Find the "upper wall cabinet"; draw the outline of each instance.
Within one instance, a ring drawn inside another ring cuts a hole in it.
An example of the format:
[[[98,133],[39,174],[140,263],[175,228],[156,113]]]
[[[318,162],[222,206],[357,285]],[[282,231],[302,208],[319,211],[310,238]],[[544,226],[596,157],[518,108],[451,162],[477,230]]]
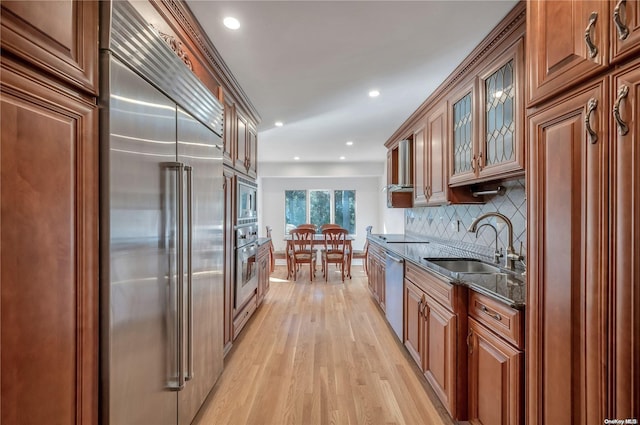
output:
[[[3,1],[1,5],[0,38],[2,42],[2,50],[15,54],[40,69],[90,94],[97,95],[98,91],[98,2],[90,1]]]
[[[528,54],[530,59],[529,90],[528,104],[532,105],[547,99],[559,91],[568,89],[584,81],[589,77],[607,69],[610,64],[638,55],[640,51],[640,13],[638,0],[601,1],[536,1],[530,0],[528,4],[527,33],[529,37]]]
[[[241,173],[253,178],[257,178],[257,152],[258,146],[256,125],[241,112],[231,98],[228,97],[224,99],[224,122],[223,153],[225,163]]]
[[[637,56],[640,51],[640,3],[636,0],[618,0],[615,5],[611,4],[612,9],[611,14],[613,21],[613,27],[611,31],[612,41],[612,50],[611,54],[612,58],[612,62],[617,62],[618,60],[633,56]]]
[[[236,129],[236,117],[235,104],[225,99],[224,104],[224,113],[223,146],[223,155],[224,161],[230,164],[234,162],[234,152]]]
[[[487,65],[473,81],[463,86],[449,100],[451,141],[449,145],[451,162],[450,185],[461,185],[519,174],[524,170],[523,106],[524,86],[522,81],[524,68],[523,39],[521,38],[500,54],[486,61]]]
[[[410,139],[413,147],[413,195],[410,200],[413,206],[430,206],[463,203],[482,203],[484,199],[472,197],[471,185],[483,186],[485,182],[524,175],[525,166],[524,143],[525,64],[524,59],[526,5],[521,2],[483,39],[473,51],[396,131],[385,144],[389,152],[389,175],[395,175],[395,149],[399,140]]]

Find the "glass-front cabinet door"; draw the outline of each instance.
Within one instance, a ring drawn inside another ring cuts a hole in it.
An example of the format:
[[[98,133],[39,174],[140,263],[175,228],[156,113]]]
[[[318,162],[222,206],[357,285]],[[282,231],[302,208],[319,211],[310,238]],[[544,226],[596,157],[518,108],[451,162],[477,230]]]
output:
[[[491,177],[520,172],[524,169],[524,160],[522,114],[523,86],[520,74],[523,68],[522,39],[520,39],[492,63],[494,64],[479,76],[481,112],[480,127],[480,142],[478,148],[476,169],[479,178]]]
[[[476,152],[475,120],[474,89],[473,84],[466,87],[455,95],[450,102],[452,135],[451,139],[450,150],[451,165],[450,172],[450,184],[454,184],[473,180],[476,176],[476,166],[475,164],[477,156]]]
[[[523,40],[520,38],[503,52],[490,60],[485,61],[490,64],[478,74],[475,80],[449,98],[450,128],[450,185],[455,186],[519,175],[524,170],[523,121],[523,48]]]

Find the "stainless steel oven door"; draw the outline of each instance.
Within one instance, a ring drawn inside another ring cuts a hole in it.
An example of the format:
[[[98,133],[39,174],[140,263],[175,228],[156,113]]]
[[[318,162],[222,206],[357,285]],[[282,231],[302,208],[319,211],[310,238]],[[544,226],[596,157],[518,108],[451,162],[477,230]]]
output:
[[[258,281],[257,272],[257,265],[256,261],[257,245],[255,242],[236,248],[236,268],[235,291],[235,308],[240,308],[248,301],[256,290]]]

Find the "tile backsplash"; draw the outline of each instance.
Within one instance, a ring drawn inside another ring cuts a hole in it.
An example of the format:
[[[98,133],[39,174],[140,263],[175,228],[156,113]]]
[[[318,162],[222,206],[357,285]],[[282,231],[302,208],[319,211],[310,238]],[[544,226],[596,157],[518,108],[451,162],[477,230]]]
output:
[[[496,195],[490,198],[485,204],[463,205],[452,205],[436,207],[419,207],[405,210],[405,233],[412,236],[427,236],[441,239],[458,247],[476,252],[487,257],[493,257],[495,241],[495,232],[487,226],[480,229],[478,233],[472,233],[467,230],[474,219],[487,212],[498,212],[509,218],[513,225],[514,240],[513,245],[518,253],[522,242],[522,253],[526,258],[526,203],[525,182],[524,178],[502,183],[507,192],[502,196]],[[502,222],[494,217],[489,217],[478,224],[491,223],[498,229],[498,244],[505,249],[508,241],[507,228]]]

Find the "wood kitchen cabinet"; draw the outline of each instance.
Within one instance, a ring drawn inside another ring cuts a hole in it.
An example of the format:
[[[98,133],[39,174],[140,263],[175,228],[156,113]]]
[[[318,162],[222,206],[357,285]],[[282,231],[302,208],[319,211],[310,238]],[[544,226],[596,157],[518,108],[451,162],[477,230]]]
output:
[[[385,288],[386,266],[386,250],[382,247],[374,243],[370,243],[367,257],[369,274],[368,275],[368,283],[369,289],[376,301],[383,311],[385,310]]]
[[[457,316],[449,309],[440,304],[427,295],[423,304],[422,314],[423,320],[422,335],[424,343],[423,350],[423,372],[427,380],[454,419],[458,417],[457,401],[456,396],[457,380]]]
[[[448,177],[446,152],[447,144],[447,111],[446,102],[442,102],[433,109],[429,111],[419,123],[413,135],[414,151],[414,191],[413,206],[429,206],[446,204],[449,199]]]
[[[470,424],[495,425],[518,425],[523,423],[524,415],[524,330],[523,313],[508,306],[476,292],[470,291],[469,300],[469,331],[467,339],[469,368],[468,389],[469,419]]]
[[[469,423],[476,425],[517,425],[523,423],[523,393],[522,388],[523,352],[504,341],[486,327],[470,318],[468,339],[469,355]]]
[[[522,36],[501,53],[492,56],[484,63],[488,64],[478,73],[478,77],[460,88],[449,100],[450,127],[451,137],[449,145],[449,156],[451,163],[449,184],[458,185],[514,176],[522,173],[524,169],[524,83],[524,60],[523,47],[524,41]]]
[[[405,303],[404,326],[404,345],[423,372],[430,385],[451,416],[456,419],[466,419],[466,394],[466,349],[458,347],[466,334],[466,303],[460,303],[460,297],[466,289],[451,285],[410,263],[405,263],[404,296]],[[464,310],[463,320],[459,321],[458,311]],[[460,331],[465,332],[460,337]]]
[[[269,289],[270,261],[269,243],[259,246],[256,257],[258,282],[257,291],[257,303],[258,307],[262,302]]]
[[[636,56],[640,53],[640,2],[637,0],[619,0],[614,3],[609,3],[610,10],[610,14],[613,24],[611,25],[610,36],[612,41],[611,62],[615,63],[628,58],[632,58]]]
[[[235,240],[234,223],[236,219],[235,212],[236,211],[234,203],[236,188],[234,177],[235,174],[233,170],[225,164],[223,167],[224,211],[224,248],[225,252],[224,267],[224,319],[223,342],[225,355],[229,352],[232,346],[233,336],[234,302],[234,296],[235,280],[234,276],[235,266]]]
[[[98,110],[96,100],[98,89],[98,2],[46,2],[2,1],[0,27],[0,188],[0,387],[0,423],[13,424],[29,423],[93,424],[98,422],[98,318]]]
[[[247,144],[247,151],[248,149],[247,158],[247,171],[248,175],[254,178],[257,178],[257,131],[253,125],[248,125]]]
[[[618,418],[640,418],[640,412],[640,331],[640,260],[640,186],[640,63],[636,63],[621,69],[612,76],[611,99],[613,107],[610,130],[610,171],[611,181],[610,188],[611,210],[610,223],[611,235],[610,268],[609,277],[611,298],[609,320],[610,371],[611,393],[609,398],[612,402],[607,417]]]
[[[527,23],[528,45],[528,55],[530,62],[528,101],[530,105],[536,104],[572,87],[601,72],[605,72],[609,66],[640,55],[640,5],[637,0],[599,1],[537,1],[529,0],[528,5]]]
[[[247,173],[247,121],[241,113],[236,113],[236,129],[235,152],[234,159],[235,157],[235,168],[243,173]]]
[[[1,392],[0,422],[8,424],[29,423],[97,423],[98,411],[98,123],[96,100],[57,80],[43,76],[32,67],[7,57],[2,51],[0,97],[1,142],[0,241],[2,249],[0,283]]]
[[[223,159],[226,164],[233,166],[235,159],[236,128],[236,109],[235,104],[225,97],[223,104],[224,105],[223,128]]]
[[[601,79],[561,97],[531,113],[528,120],[530,146],[527,187],[529,243],[527,277],[527,424],[571,423],[576,424],[600,424],[607,415],[606,399],[607,327],[606,317],[608,294],[607,284],[608,238],[608,161],[610,148],[607,79]]]
[[[548,98],[558,92],[566,89],[607,68],[609,63],[609,38],[610,18],[608,12],[608,0],[586,1],[579,0],[561,1],[535,1],[529,0],[527,4],[527,26],[529,70],[528,93],[528,103],[532,104]]]
[[[22,58],[36,68],[61,81],[89,94],[98,95],[98,2],[88,1],[11,1],[3,0],[1,6],[0,36],[3,53],[9,52]]]
[[[422,320],[422,306],[425,305],[426,297],[425,292],[409,280],[405,279],[404,294],[404,344],[409,353],[417,364],[422,367]]]

